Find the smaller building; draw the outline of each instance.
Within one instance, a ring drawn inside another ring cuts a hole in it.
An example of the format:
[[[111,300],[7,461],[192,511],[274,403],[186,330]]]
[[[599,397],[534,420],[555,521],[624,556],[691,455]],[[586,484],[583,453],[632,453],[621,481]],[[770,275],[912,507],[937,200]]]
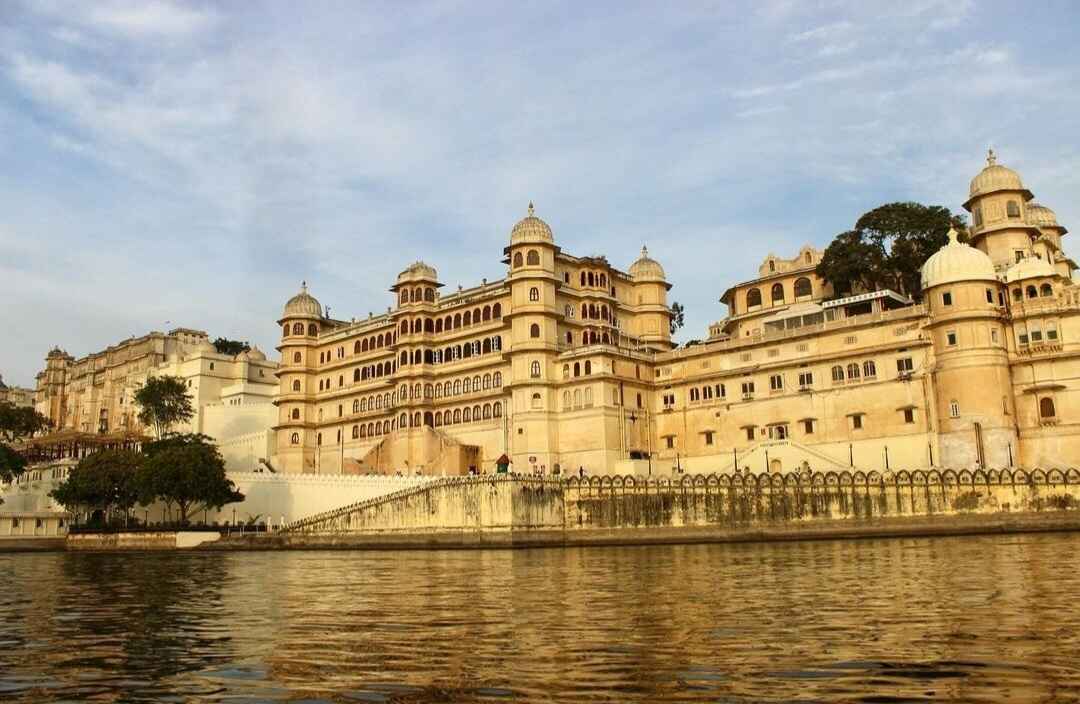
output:
[[[19,407],[32,407],[34,404],[34,391],[30,389],[13,386],[9,386],[4,383],[2,375],[0,375],[0,404],[5,403],[9,403]]]

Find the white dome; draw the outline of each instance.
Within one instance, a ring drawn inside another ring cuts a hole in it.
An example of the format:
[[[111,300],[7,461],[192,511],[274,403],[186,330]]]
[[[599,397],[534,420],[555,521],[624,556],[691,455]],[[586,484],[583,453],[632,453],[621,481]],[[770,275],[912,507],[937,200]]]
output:
[[[534,215],[534,206],[531,201],[528,206],[528,215],[513,226],[511,234],[511,245],[523,243],[542,243],[553,244],[554,240],[552,230],[546,222]]]
[[[640,257],[630,267],[628,272],[636,281],[640,281],[654,279],[664,280],[666,276],[663,267],[655,260],[650,257],[647,248],[643,245]]]
[[[1025,196],[1025,200],[1031,199],[1032,195],[1025,187],[1019,174],[1014,170],[996,163],[996,155],[992,149],[988,151],[987,165],[970,181],[968,206],[976,197],[999,191],[1021,191]]]
[[[962,281],[998,281],[991,259],[984,253],[966,244],[960,243],[955,229],[950,228],[948,235],[950,241],[925,262],[921,270],[921,285],[924,290],[935,286]]]
[[[1052,277],[1057,273],[1052,265],[1046,260],[1040,257],[1025,257],[1025,258],[1009,267],[1006,271],[1004,276],[1006,284],[1031,278]]]
[[[417,261],[399,273],[396,279],[398,283],[402,283],[416,281],[437,281],[437,272],[435,268],[421,261]]]
[[[1033,201],[1027,204],[1025,208],[1027,223],[1042,228],[1059,228],[1061,227],[1056,219],[1056,214],[1049,208]]]
[[[289,299],[285,306],[283,317],[298,316],[312,316],[322,318],[322,307],[318,300],[309,294],[307,290],[306,282],[302,282],[301,292]]]

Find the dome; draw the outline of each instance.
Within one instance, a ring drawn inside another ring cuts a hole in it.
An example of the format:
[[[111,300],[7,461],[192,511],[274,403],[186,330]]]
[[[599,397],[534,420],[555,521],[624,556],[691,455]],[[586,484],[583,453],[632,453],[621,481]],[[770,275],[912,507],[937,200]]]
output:
[[[1020,191],[1025,193],[1027,198],[1032,197],[1023,184],[1020,175],[1015,171],[996,162],[996,155],[992,149],[988,151],[986,167],[971,180],[969,191],[969,202],[976,197],[999,191]]]
[[[257,346],[253,346],[253,347],[238,354],[235,358],[238,361],[265,361],[266,357]]]
[[[640,256],[630,267],[628,272],[634,279],[639,281],[651,279],[657,279],[664,280],[666,275],[663,268],[660,263],[650,257],[646,246],[643,245]]]
[[[1025,257],[1018,262],[1010,266],[1005,272],[1004,277],[1006,283],[1010,283],[1031,278],[1048,277],[1056,276],[1057,273],[1052,265],[1046,260],[1040,257]]]
[[[424,280],[431,281],[437,281],[437,272],[435,268],[421,261],[417,261],[397,275],[397,282],[401,283]]]
[[[552,231],[548,224],[534,215],[534,206],[531,201],[528,206],[528,215],[514,226],[511,233],[511,245],[522,243],[544,243],[553,244],[554,240]]]
[[[1028,224],[1043,228],[1061,228],[1056,219],[1056,214],[1049,208],[1033,201],[1026,204],[1026,216]]]
[[[948,243],[926,261],[921,270],[921,280],[923,289],[950,283],[966,281],[998,281],[991,259],[981,251],[958,241],[958,232],[950,227]]]
[[[284,308],[284,317],[297,316],[309,316],[322,317],[322,307],[318,300],[309,294],[307,290],[306,282],[302,282],[301,292],[289,299]]]

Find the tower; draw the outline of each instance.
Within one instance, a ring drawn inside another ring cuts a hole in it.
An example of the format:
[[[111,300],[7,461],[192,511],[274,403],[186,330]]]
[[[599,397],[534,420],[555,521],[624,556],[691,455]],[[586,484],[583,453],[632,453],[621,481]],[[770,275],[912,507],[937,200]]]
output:
[[[631,301],[635,313],[630,334],[634,335],[645,345],[659,351],[666,351],[672,348],[670,329],[671,313],[667,301],[667,293],[672,286],[667,282],[663,267],[654,259],[650,257],[647,247],[643,246],[639,257],[630,267],[628,271],[633,280],[633,290]]]
[[[556,301],[556,291],[561,282],[556,274],[555,259],[558,252],[551,229],[546,222],[535,216],[534,206],[530,201],[527,216],[513,226],[509,245],[504,251],[511,270],[508,277],[511,294],[509,318],[511,343],[509,347],[511,368],[510,383],[512,425],[510,447],[514,466],[525,468],[545,467],[550,471],[556,462],[558,450],[555,417],[557,395],[554,359],[558,353],[558,322],[560,315]]]
[[[418,260],[400,273],[390,290],[395,293],[399,303],[392,316],[398,333],[395,351],[397,356],[396,379],[400,385],[398,396],[400,407],[398,429],[403,433],[410,428],[430,427],[434,426],[432,384],[436,351],[433,347],[438,297],[437,289],[443,285],[439,282],[436,269]],[[418,450],[414,456],[423,456],[423,452]]]
[[[1010,465],[1018,449],[1010,390],[1011,382],[1007,349],[1004,298],[1000,296],[1001,286],[989,255],[958,241],[956,230],[950,229],[948,243],[926,261],[921,270],[922,286],[929,316],[927,330],[931,337],[935,362],[932,375],[933,394],[939,444],[938,464],[948,467],[998,467]]]
[[[281,471],[296,473],[315,472],[316,436],[316,411],[315,376],[317,368],[317,345],[323,319],[322,307],[317,299],[310,295],[304,282],[299,293],[291,298],[285,305],[282,317],[278,322],[282,330],[282,337],[278,349],[281,354],[281,362],[278,369],[279,391],[275,402],[278,407],[278,423],[275,427],[277,456]]]
[[[971,245],[988,255],[996,269],[1000,270],[1027,257],[1034,256],[1032,241],[1041,234],[1038,228],[1030,224],[1025,212],[1033,195],[1024,185],[1018,172],[997,163],[997,156],[991,148],[988,153],[986,167],[971,180],[968,198],[963,207],[972,213]]]

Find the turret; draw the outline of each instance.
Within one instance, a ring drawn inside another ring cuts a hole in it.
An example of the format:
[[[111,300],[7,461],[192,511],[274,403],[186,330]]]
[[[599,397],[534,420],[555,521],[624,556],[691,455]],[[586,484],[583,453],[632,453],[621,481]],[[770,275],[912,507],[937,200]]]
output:
[[[667,302],[667,293],[671,286],[666,280],[665,272],[660,263],[650,257],[646,246],[643,246],[639,257],[630,267],[628,271],[633,281],[633,292],[630,303],[635,307],[634,329],[629,332],[647,346],[660,350],[668,350],[672,348],[670,329],[671,312]]]
[[[1034,256],[1032,242],[1040,234],[1038,228],[1029,224],[1025,211],[1033,195],[1024,185],[1019,174],[1015,171],[998,163],[994,151],[989,149],[986,167],[971,180],[968,199],[963,206],[972,213],[971,245],[987,254],[996,268],[1001,270],[1024,257]]]
[[[287,301],[280,321],[282,336],[278,349],[281,354],[281,363],[278,370],[279,392],[275,402],[279,408],[278,424],[275,428],[279,461],[283,471],[292,472],[313,471],[315,450],[315,381],[317,369],[317,343],[324,317],[320,302],[308,293],[306,283],[303,282],[300,292]]]
[[[1011,398],[1005,390],[1011,388],[1004,317],[1004,294],[990,257],[980,250],[959,242],[955,230],[950,229],[948,243],[928,259],[922,268],[922,286],[929,315],[927,329],[933,344],[935,363],[932,377],[939,442],[938,464],[948,467],[1005,466],[1011,464],[1017,445]]]

